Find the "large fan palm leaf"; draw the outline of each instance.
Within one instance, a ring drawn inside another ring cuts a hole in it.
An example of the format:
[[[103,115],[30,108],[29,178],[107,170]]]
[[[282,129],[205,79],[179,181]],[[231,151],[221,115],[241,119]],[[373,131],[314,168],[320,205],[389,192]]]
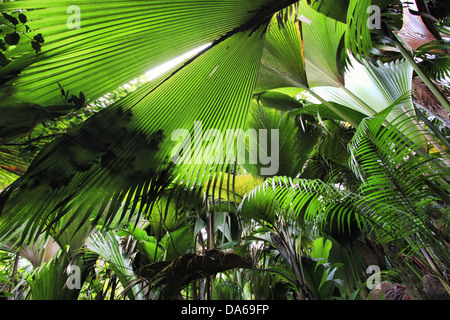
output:
[[[246,4],[233,10],[241,12],[248,20],[239,20],[235,27],[223,19],[222,32],[211,35],[212,45],[195,56],[167,75],[147,84],[106,110],[101,112],[45,148],[35,160],[24,177],[13,184],[2,196],[2,209],[0,229],[2,236],[10,236],[27,222],[25,236],[38,234],[42,229],[71,211],[83,216],[85,222],[94,211],[99,219],[101,214],[106,213],[106,220],[111,219],[124,202],[139,211],[147,211],[162,189],[168,186],[172,178],[170,152],[175,147],[170,134],[181,127],[192,132],[195,121],[201,121],[204,130],[211,128],[223,130],[243,127],[258,71],[265,31],[268,20],[281,4],[277,3],[262,13],[257,11],[268,2],[253,3],[253,11]],[[201,185],[209,178],[208,171],[213,173],[224,165],[203,163],[191,166],[179,166],[174,174],[190,186]],[[180,11],[192,17],[203,18],[203,9],[196,8],[201,4],[190,3],[194,12]],[[85,70],[92,78],[91,85],[97,86],[96,79],[98,72],[92,65]],[[63,62],[63,55],[43,59],[41,63]],[[174,42],[171,33],[159,37],[159,42]],[[173,21],[162,19],[158,23],[168,28]],[[191,29],[206,24],[192,21]],[[17,88],[26,91],[26,86],[17,83]],[[72,73],[63,73],[64,77],[71,78]],[[58,78],[61,73],[55,72],[53,77]],[[51,103],[51,95],[44,100]],[[28,75],[24,74],[22,80],[26,81]],[[113,68],[110,78],[115,77]],[[104,64],[105,72],[109,64]],[[42,91],[42,99],[46,94]]]
[[[253,3],[238,1],[208,1],[207,3],[186,1],[82,1],[77,3],[80,13],[80,29],[70,29],[67,23],[72,13],[68,9],[73,3],[69,1],[19,1],[2,3],[2,11],[17,9],[25,9],[28,20],[27,24],[31,29],[30,38],[39,32],[44,35],[45,43],[42,47],[42,52],[36,55],[27,41],[20,42],[17,48],[7,52],[8,58],[24,54],[1,70],[2,76],[17,65],[26,66],[18,77],[11,80],[1,90],[3,103],[22,101],[46,105],[61,103],[57,83],[74,93],[83,92],[87,98],[93,100],[111,91],[151,69],[196,47],[212,42],[227,32],[244,24],[256,16],[263,5],[269,5],[271,1],[260,1]]]

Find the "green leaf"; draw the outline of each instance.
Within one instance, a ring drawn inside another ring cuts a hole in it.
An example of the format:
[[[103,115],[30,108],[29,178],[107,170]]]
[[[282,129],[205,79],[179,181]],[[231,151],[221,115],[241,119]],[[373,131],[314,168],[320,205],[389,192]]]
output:
[[[423,135],[423,131],[416,128],[410,119],[403,119],[397,122],[395,126],[391,125],[386,127],[381,127],[385,114],[371,118],[365,119],[349,145],[349,149],[353,155],[352,162],[355,172],[359,172],[363,183],[360,187],[360,191],[371,204],[367,206],[368,212],[372,211],[374,216],[369,222],[381,225],[388,221],[389,228],[379,230],[380,238],[386,241],[392,237],[403,238],[415,234],[421,236],[421,243],[430,243],[437,251],[440,246],[438,238],[424,223],[428,205],[433,202],[448,201],[446,193],[450,187],[446,180],[449,174],[447,165],[442,158],[447,154],[427,154],[422,151],[427,142],[416,138],[417,135]],[[414,152],[420,154],[420,156],[414,156]],[[413,245],[414,249],[418,247]]]
[[[17,100],[32,101],[43,106],[54,105],[60,102],[60,96],[56,86],[57,82],[73,92],[82,92],[93,101],[152,69],[189,51],[212,42],[229,32],[251,20],[257,24],[266,16],[282,8],[284,4],[292,1],[259,0],[254,2],[211,0],[208,6],[198,2],[181,0],[172,1],[146,2],[135,0],[126,2],[115,0],[109,2],[84,0],[76,2],[82,11],[83,28],[77,29],[67,29],[67,7],[74,4],[68,0],[57,1],[47,0],[37,2],[33,0],[1,3],[2,10],[11,10],[20,9],[27,10],[28,26],[45,37],[47,51],[45,55],[31,57],[27,55],[20,57],[17,63],[28,67],[29,72],[20,75],[20,84],[6,83],[0,89],[0,106]]]
[[[27,280],[30,288],[32,300],[76,300],[79,292],[78,290],[69,289],[66,285],[68,278],[67,272],[68,262],[69,262],[64,255],[59,252],[59,254],[51,260],[34,270]]]
[[[35,51],[37,53],[41,52],[41,45],[37,42],[36,41],[32,41],[31,43],[32,47]]]
[[[16,32],[12,33],[6,34],[5,38],[5,42],[10,45],[14,45],[18,44],[20,39],[20,35],[17,33]]]
[[[329,109],[327,105],[323,104],[314,104],[306,106],[290,111],[290,115],[309,115],[314,116],[319,115],[323,119],[332,119],[342,121],[347,121],[341,117],[342,116],[337,115],[334,111]],[[361,123],[362,119],[366,117],[366,115],[360,112],[353,109],[334,102],[330,102],[335,108],[339,110],[343,113],[350,119],[357,123]]]
[[[271,21],[266,36],[261,64],[261,69],[256,86],[255,92],[259,92],[264,90],[268,90],[279,87],[289,87],[301,85],[307,86],[302,38],[301,25],[298,20],[298,14],[294,14],[286,21],[280,23],[275,15]]]
[[[21,12],[18,16],[19,19],[22,24],[23,22],[23,24],[27,22],[27,18],[26,15],[25,15],[22,13]]]
[[[299,13],[307,18],[311,22],[301,22],[304,45],[304,52],[306,64],[306,72],[309,87],[322,86],[338,86],[343,83],[343,78],[341,72],[338,67],[336,56],[340,42],[345,33],[346,25],[343,23],[327,17],[310,8],[302,2],[299,7]]]
[[[276,109],[280,111],[284,112],[303,107],[303,105],[297,100],[286,94],[275,91],[266,91],[259,94],[255,95],[257,102],[262,104],[267,107]]]
[[[135,277],[135,275],[132,268],[130,268],[131,262],[130,258],[125,256],[122,252],[117,239],[115,233],[111,232],[104,234],[97,232],[89,237],[86,243],[86,248],[91,251],[101,256],[106,262],[110,263],[111,269],[112,269],[124,288],[126,288]],[[142,293],[140,289],[136,286],[131,286],[131,290],[126,291],[128,298],[131,300],[139,299]]]
[[[6,237],[19,226],[25,225],[28,232],[24,232],[24,238],[40,231],[59,220],[69,211],[75,210],[87,220],[94,207],[98,208],[93,224],[103,217],[107,225],[116,218],[125,217],[125,210],[130,209],[130,214],[149,215],[162,191],[170,185],[175,174],[179,182],[185,181],[189,190],[194,186],[202,185],[225,166],[219,163],[174,166],[170,157],[175,144],[171,139],[171,133],[180,128],[192,131],[195,121],[202,121],[203,130],[214,128],[223,132],[227,129],[244,128],[248,107],[258,72],[266,26],[252,20],[255,14],[247,13],[247,4],[239,10],[248,20],[239,20],[242,24],[229,31],[229,20],[222,29],[228,31],[207,48],[170,73],[144,85],[114,105],[98,113],[49,145],[38,155],[24,177],[2,195],[1,235]],[[121,80],[126,72],[115,56],[115,65],[120,66]],[[50,50],[56,48],[47,36],[46,47]],[[53,82],[55,87],[54,94],[61,99],[57,82]],[[106,87],[90,82],[88,91],[97,86],[102,89]],[[26,198],[27,206],[34,207],[33,212],[22,206]],[[223,117],[224,112],[235,114],[233,118]],[[102,60],[101,65],[108,69],[112,66]],[[228,10],[216,14],[220,16],[231,14]],[[165,41],[175,43],[173,37],[169,36]],[[14,193],[19,184],[25,189]],[[133,45],[131,41],[126,41],[127,48]],[[57,60],[59,64],[64,60],[62,55]],[[145,63],[140,59],[133,59],[140,64]],[[15,206],[20,206],[23,210],[16,211]],[[46,65],[52,65],[51,60],[47,60]],[[13,219],[7,218],[11,214],[15,215]],[[72,71],[81,74],[77,68]],[[205,19],[208,15],[196,18]],[[167,211],[164,206],[162,215]],[[66,84],[59,82],[66,89]],[[127,50],[127,58],[131,53]],[[106,82],[102,75],[102,83]],[[140,50],[145,51],[141,45]]]
[[[337,0],[339,1],[333,0],[311,0],[313,1],[308,1],[313,9],[326,16],[344,23],[347,22],[345,18],[347,14],[348,7],[350,0]]]
[[[190,225],[186,225],[167,234],[165,238],[162,241],[162,243],[166,249],[165,260],[172,261],[186,253],[192,250],[195,238],[193,233],[193,229]]]
[[[278,169],[276,175],[284,175],[293,177],[297,176],[300,172],[315,144],[319,136],[318,131],[311,127],[301,130],[297,127],[294,119],[287,113],[283,114],[279,109],[291,108],[301,106],[300,102],[283,94],[272,92],[268,92],[259,96],[258,100],[261,105],[254,101],[251,103],[250,116],[248,124],[249,129],[254,129],[257,133],[260,130],[267,130],[268,141],[272,141],[273,134],[272,130],[277,130],[278,138],[278,150],[266,150],[268,156],[272,157],[274,163],[276,158]],[[263,164],[258,160],[254,164],[247,162],[242,166],[255,177],[266,176],[261,170],[269,165]],[[260,146],[260,142],[256,143],[258,149]],[[258,152],[264,152],[263,147]],[[247,152],[251,151],[249,145]],[[275,175],[271,173],[269,176]],[[277,158],[274,157],[276,153]]]
[[[45,41],[41,33],[38,34],[32,38],[36,41],[36,42],[41,44],[45,42]]]
[[[401,114],[404,118],[414,113],[413,109],[411,97],[405,98],[411,92],[413,68],[406,61],[400,60],[389,63],[373,63],[364,60],[361,62],[357,61],[354,57],[350,56],[348,65],[345,74],[345,87],[336,88],[332,87],[319,87],[313,88],[313,91],[326,100],[346,107],[351,108],[361,114],[372,116],[392,105],[393,103],[398,102],[391,112],[387,117],[387,121],[391,122]]]
[[[6,57],[1,51],[0,53],[0,63],[2,66],[6,66],[9,62],[9,61]]]
[[[372,0],[350,0],[347,12],[347,17],[346,21],[347,29],[345,35],[345,47],[355,56],[363,58],[369,54],[369,51],[372,47],[371,34],[370,29],[366,26],[370,16],[368,9],[372,3]]]

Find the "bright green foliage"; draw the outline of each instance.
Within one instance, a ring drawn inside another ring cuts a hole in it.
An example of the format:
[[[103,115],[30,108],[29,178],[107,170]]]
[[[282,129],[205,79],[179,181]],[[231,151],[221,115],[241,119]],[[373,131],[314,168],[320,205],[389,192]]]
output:
[[[397,284],[404,285],[412,299],[426,297],[424,273],[438,277],[443,288],[450,292],[446,270],[450,269],[448,249],[449,162],[446,120],[433,120],[434,111],[416,103],[432,99],[417,91],[417,73],[446,110],[445,91],[438,91],[428,77],[442,84],[449,73],[446,41],[431,42],[415,50],[417,64],[392,31],[406,25],[399,1],[369,0],[312,1],[272,0],[149,1],[145,0],[113,1],[20,0],[0,2],[0,250],[0,288],[2,295],[22,299],[366,299],[367,265],[376,265]],[[181,129],[193,135],[198,122],[204,131],[215,128],[225,135],[226,129],[267,130],[269,142],[279,133],[278,173],[260,174],[264,163],[208,162],[196,153],[224,148],[220,140],[192,141],[193,163],[173,163],[173,150],[178,143],[171,135]],[[382,11],[382,29],[368,29],[369,5],[378,5]],[[196,48],[196,52],[155,77],[146,73]],[[79,268],[81,288],[70,288],[70,266]],[[434,23],[421,13],[417,18]],[[445,32],[445,18],[438,27]]]

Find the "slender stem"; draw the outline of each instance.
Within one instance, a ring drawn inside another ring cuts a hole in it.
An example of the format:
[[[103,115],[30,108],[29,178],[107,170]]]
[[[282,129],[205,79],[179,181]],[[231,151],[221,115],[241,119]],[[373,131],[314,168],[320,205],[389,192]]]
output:
[[[432,249],[428,248],[422,248],[421,251],[427,261],[433,270],[434,271],[439,274],[441,274],[440,273],[435,263],[431,257],[431,256],[428,251]]]

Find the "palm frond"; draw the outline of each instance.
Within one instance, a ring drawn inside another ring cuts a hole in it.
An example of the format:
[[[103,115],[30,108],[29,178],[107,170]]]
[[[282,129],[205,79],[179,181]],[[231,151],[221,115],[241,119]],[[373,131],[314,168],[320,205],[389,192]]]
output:
[[[403,8],[403,23],[402,28],[398,31],[398,35],[408,46],[410,48],[414,50],[423,45],[430,42],[439,40],[427,26],[420,15],[414,14],[411,12],[419,12],[418,7],[416,1],[412,1],[402,0]]]
[[[304,1],[299,1],[293,7],[285,9],[272,19],[269,28],[265,45],[260,73],[255,92],[284,87],[311,87],[323,85],[337,86],[344,82],[336,60],[336,54],[345,31],[345,24],[327,17],[310,8]]]
[[[262,53],[263,36],[272,7],[261,13],[249,14],[246,5],[240,8],[249,19],[233,29],[227,22],[223,28],[229,31],[214,41],[212,45],[189,60],[170,74],[144,85],[111,107],[98,113],[46,147],[33,162],[26,175],[9,187],[2,195],[1,234],[7,238],[17,227],[26,224],[24,237],[38,233],[72,210],[83,216],[83,221],[87,220],[92,212],[97,212],[94,223],[103,216],[107,222],[112,219],[123,203],[131,205],[133,210],[146,213],[164,188],[169,185],[174,175],[189,188],[200,185],[209,179],[207,172],[215,173],[226,165],[205,163],[190,165],[180,165],[175,168],[169,157],[175,145],[171,139],[171,133],[182,128],[192,132],[196,121],[201,122],[204,130],[213,128],[219,130],[243,128]],[[226,112],[236,116],[222,117]],[[166,40],[173,43],[174,39],[169,36]],[[199,14],[194,10],[192,17]]]
[[[79,291],[68,287],[67,284],[68,278],[67,269],[69,262],[61,252],[48,262],[47,262],[38,267],[33,273],[28,280],[28,283],[30,287],[31,295],[31,300],[72,300],[77,298]]]
[[[347,13],[346,25],[347,27],[345,35],[345,48],[355,56],[360,57],[365,57],[369,52],[372,47],[371,32],[367,25],[370,15],[370,11],[368,10],[373,0],[350,0]]]
[[[336,56],[341,40],[344,35],[346,28],[345,24],[327,17],[312,9],[302,1],[299,9],[299,13],[307,18],[311,22],[302,22],[302,32],[304,44],[307,78],[309,87],[322,86],[337,86],[343,83],[343,78],[338,66]]]
[[[441,80],[445,80],[446,78],[450,77],[450,59],[447,55],[447,57],[437,57],[425,60],[422,61],[419,65],[430,78],[437,81]]]
[[[348,22],[347,21],[347,14],[349,6],[351,1],[349,0],[305,0],[313,9],[326,16],[344,23]],[[392,1],[386,0],[373,0],[371,4],[378,6],[382,10],[386,8]]]
[[[342,123],[336,123],[332,121],[321,122],[325,126],[322,128],[323,132],[315,148],[315,151],[308,161],[299,177],[301,178],[318,179],[328,183],[335,183],[345,187],[347,189],[352,191],[357,190],[358,182],[356,177],[349,167],[348,162],[350,155],[348,151],[347,146],[354,134],[354,129]]]
[[[275,164],[272,162],[277,162],[278,169],[275,175],[280,175],[294,177],[298,175],[312,150],[319,136],[319,130],[315,130],[311,125],[304,130],[300,130],[294,120],[286,113],[284,114],[278,110],[269,108],[266,100],[259,100],[261,104],[252,103],[250,111],[250,116],[248,124],[249,128],[259,133],[262,130],[267,130],[267,140],[272,143],[273,139],[278,139],[278,146],[276,150],[261,147],[259,141],[256,146],[260,153],[265,152],[264,156],[270,157],[271,161],[270,165]],[[242,166],[256,177],[260,177],[262,172],[261,168],[268,166],[267,164],[262,164],[260,160],[256,163],[246,163]],[[276,130],[277,138],[273,136],[273,130]],[[271,102],[277,104],[273,100]],[[249,145],[248,149],[252,148]],[[273,176],[274,174],[268,175]]]
[[[366,115],[356,110],[334,102],[330,102],[333,106],[347,116],[347,118],[342,117],[332,110],[325,104],[312,104],[290,111],[290,115],[304,115],[317,116],[324,120],[330,120],[347,121],[345,120],[350,119],[359,124]]]
[[[346,18],[349,4],[351,0],[328,1],[330,0],[307,0],[306,2],[315,10],[324,15],[331,18],[339,21],[346,24]]]
[[[436,81],[444,80],[450,76],[450,58],[449,54],[450,50],[450,45],[443,41],[433,41],[425,44],[421,46],[415,50],[416,60],[423,60],[418,63],[422,70],[432,79]]]

